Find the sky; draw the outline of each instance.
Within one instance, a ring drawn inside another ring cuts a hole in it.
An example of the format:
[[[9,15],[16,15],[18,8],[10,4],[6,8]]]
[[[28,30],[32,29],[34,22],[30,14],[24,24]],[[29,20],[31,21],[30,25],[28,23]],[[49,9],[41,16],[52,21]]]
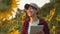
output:
[[[40,8],[45,4],[50,2],[50,0],[21,0],[17,3],[19,4],[18,7],[18,8],[23,10],[24,8],[24,6],[27,2],[28,4],[31,3],[36,3]]]

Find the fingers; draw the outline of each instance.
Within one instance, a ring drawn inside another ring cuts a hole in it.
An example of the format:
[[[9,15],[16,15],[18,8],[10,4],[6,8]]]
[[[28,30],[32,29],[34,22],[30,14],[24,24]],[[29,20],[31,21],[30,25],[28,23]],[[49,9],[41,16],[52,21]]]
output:
[[[37,34],[44,34],[44,31],[41,30],[36,33]]]

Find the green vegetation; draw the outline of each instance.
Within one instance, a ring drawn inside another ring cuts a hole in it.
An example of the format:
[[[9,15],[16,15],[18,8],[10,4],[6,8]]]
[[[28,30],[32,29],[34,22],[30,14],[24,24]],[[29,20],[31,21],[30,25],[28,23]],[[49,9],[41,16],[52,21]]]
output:
[[[47,22],[50,29],[50,33],[53,34],[60,34],[60,0],[50,0],[50,3],[46,3],[44,6],[39,9],[39,13],[38,16],[45,19]],[[16,17],[14,19],[2,21],[4,20],[0,19],[0,34],[4,33],[5,34],[9,34],[11,31],[10,31],[13,27],[15,30],[19,30],[19,32],[21,32],[21,28],[23,24],[25,18],[29,18],[28,17],[26,14],[25,10],[23,10],[17,9]],[[12,32],[13,32],[14,31],[12,31]]]

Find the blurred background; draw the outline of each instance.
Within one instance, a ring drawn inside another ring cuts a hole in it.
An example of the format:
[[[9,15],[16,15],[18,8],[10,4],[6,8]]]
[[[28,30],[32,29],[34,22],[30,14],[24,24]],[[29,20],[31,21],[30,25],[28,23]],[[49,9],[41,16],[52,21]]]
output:
[[[60,0],[0,0],[0,34],[21,34],[21,30],[23,23],[26,18],[28,18],[28,17],[25,10],[24,9],[24,5],[27,3],[32,3],[32,2],[37,4],[40,8],[38,14],[39,17],[44,18],[47,22],[50,29],[50,34],[60,34]]]

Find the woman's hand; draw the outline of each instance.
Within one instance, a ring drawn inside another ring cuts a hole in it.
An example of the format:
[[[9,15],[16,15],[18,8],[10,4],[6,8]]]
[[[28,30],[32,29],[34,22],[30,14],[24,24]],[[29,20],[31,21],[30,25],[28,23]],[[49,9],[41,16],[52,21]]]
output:
[[[45,31],[41,30],[36,33],[38,34],[44,34],[44,32]]]

